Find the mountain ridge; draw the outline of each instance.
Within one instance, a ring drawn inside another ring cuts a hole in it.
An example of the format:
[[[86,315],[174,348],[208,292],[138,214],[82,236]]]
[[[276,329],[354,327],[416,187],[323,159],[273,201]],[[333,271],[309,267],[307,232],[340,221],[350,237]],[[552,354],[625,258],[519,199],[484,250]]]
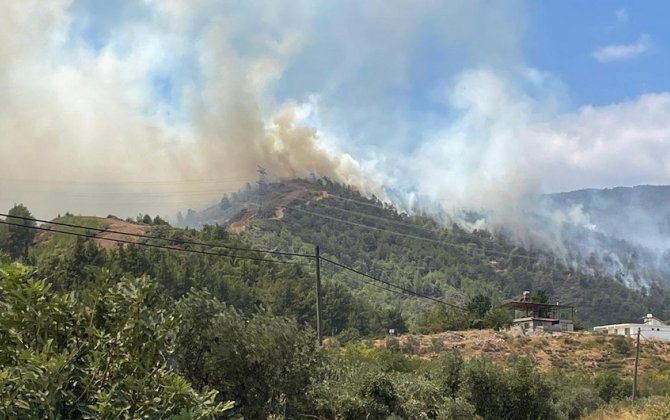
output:
[[[384,279],[432,296],[463,301],[479,293],[487,294],[496,302],[518,297],[523,290],[541,289],[546,291],[552,300],[577,304],[581,309],[581,318],[586,325],[627,321],[649,311],[665,315],[669,308],[663,301],[665,286],[661,286],[656,275],[635,290],[626,286],[625,274],[603,270],[601,262],[591,260],[588,254],[581,255],[580,266],[565,265],[560,258],[545,250],[520,246],[511,242],[504,236],[482,230],[467,231],[455,224],[445,228],[425,214],[408,215],[374,197],[367,198],[351,188],[324,179],[320,180],[292,180],[286,183],[267,184],[264,191],[248,188],[228,197],[208,209],[209,214],[216,213],[216,206],[226,206],[227,214],[235,213],[224,222],[228,225],[239,222],[242,208],[247,210],[241,237],[258,247],[289,250],[319,245],[324,253],[335,260]],[[346,284],[361,292],[395,304],[400,302],[373,292],[365,286],[352,286],[355,282],[349,276],[335,270],[332,279]],[[276,201],[277,197],[286,197],[286,192],[300,190],[291,200]],[[197,212],[191,222],[207,224],[208,219],[198,219]],[[421,305],[411,302],[403,304],[415,309]],[[274,217],[279,210],[284,214],[280,220]]]

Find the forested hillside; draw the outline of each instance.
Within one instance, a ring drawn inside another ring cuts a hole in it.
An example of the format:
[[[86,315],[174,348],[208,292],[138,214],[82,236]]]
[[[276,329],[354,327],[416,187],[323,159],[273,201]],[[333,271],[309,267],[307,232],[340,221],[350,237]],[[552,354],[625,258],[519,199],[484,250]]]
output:
[[[670,255],[667,251],[670,246],[670,187],[644,185],[633,187],[619,187],[608,189],[588,189],[547,195],[528,200],[525,207],[529,218],[537,231],[555,231],[560,238],[553,238],[554,246],[560,244],[564,250],[558,253],[569,254],[571,260],[578,264],[589,261],[593,267],[597,260],[600,271],[606,272],[632,287],[647,286],[655,282],[670,287]]]
[[[158,217],[141,216],[124,222],[114,218],[66,216],[38,225],[24,206],[16,206],[0,224],[0,411],[6,417],[124,418],[174,416],[178,418],[245,418],[400,419],[502,418],[574,419],[630,394],[630,382],[621,363],[593,371],[572,369],[578,360],[562,363],[561,353],[579,346],[573,341],[559,339],[550,370],[533,357],[528,342],[522,345],[501,333],[512,352],[498,361],[486,346],[474,357],[433,337],[428,358],[415,336],[379,340],[389,328],[422,332],[501,326],[506,321],[490,304],[525,288],[556,293],[560,280],[579,278],[585,291],[612,286],[612,279],[561,271],[560,266],[540,254],[529,254],[483,232],[468,233],[456,227],[443,230],[428,218],[403,216],[340,186],[325,182],[315,191],[309,182],[280,209],[270,205],[242,210],[241,237],[224,226],[205,226],[200,230],[173,228]],[[327,258],[371,276],[366,278],[323,261],[323,312],[326,347],[315,345],[315,259],[288,254],[310,254],[317,242]],[[658,395],[667,376],[662,355],[644,352],[640,395]],[[619,359],[630,354],[630,342],[588,340],[589,345],[604,355],[589,360]],[[461,306],[462,310],[380,289],[373,278],[405,285],[406,289]],[[619,299],[645,306],[650,298],[620,287]],[[387,229],[388,217],[405,229],[394,235]]]
[[[342,263],[374,276],[431,296],[442,298],[454,303],[463,303],[480,294],[489,297],[494,304],[520,296],[524,290],[542,290],[553,301],[577,306],[578,321],[584,326],[635,320],[648,311],[668,318],[667,290],[656,284],[632,291],[614,277],[600,270],[595,260],[590,267],[587,262],[581,269],[567,268],[559,259],[539,250],[529,250],[514,246],[505,236],[477,230],[469,232],[456,225],[444,229],[428,216],[408,216],[374,198],[370,199],[347,187],[323,179],[318,181],[294,181],[266,185],[263,190],[248,188],[230,197],[226,196],[221,203],[200,213],[192,213],[190,222],[206,223],[210,219],[231,224],[241,231],[241,237],[258,247],[288,250],[309,250],[319,244],[322,253]],[[327,265],[326,277],[376,302],[387,302],[392,306],[404,308],[405,314],[415,325],[422,306],[421,300],[400,297],[363,282],[363,278]],[[219,217],[232,214],[229,218]]]

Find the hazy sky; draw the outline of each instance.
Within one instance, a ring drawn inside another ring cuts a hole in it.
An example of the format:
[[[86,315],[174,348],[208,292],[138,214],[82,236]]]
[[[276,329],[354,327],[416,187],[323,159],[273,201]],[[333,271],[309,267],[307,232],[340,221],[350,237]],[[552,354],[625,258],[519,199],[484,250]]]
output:
[[[513,203],[524,194],[592,187],[670,183],[670,104],[669,5],[666,1],[594,2],[570,1],[285,1],[151,0],[135,1],[3,0],[0,9],[0,209],[22,201],[39,216],[50,217],[59,212],[128,216],[146,212],[172,216],[178,209],[197,208],[254,179],[257,165],[267,166],[274,176],[326,175],[373,191],[390,187],[410,197],[422,194],[446,207],[494,207]]]

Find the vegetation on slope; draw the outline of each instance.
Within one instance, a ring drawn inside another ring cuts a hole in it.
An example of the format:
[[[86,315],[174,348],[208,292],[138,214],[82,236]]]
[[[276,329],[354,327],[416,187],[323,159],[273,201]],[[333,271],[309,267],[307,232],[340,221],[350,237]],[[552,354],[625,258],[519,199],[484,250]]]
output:
[[[654,283],[649,289],[631,290],[612,277],[597,271],[597,267],[567,268],[559,261],[541,251],[524,249],[513,245],[503,236],[495,236],[488,232],[479,230],[468,232],[456,225],[444,229],[428,217],[403,214],[373,198],[367,199],[355,191],[327,180],[317,182],[291,181],[312,194],[305,197],[305,193],[285,205],[282,219],[270,218],[277,211],[274,202],[266,200],[265,208],[260,209],[242,236],[256,246],[283,249],[308,248],[319,245],[323,253],[339,262],[374,276],[431,296],[462,304],[480,294],[487,296],[496,304],[508,299],[520,297],[524,290],[543,290],[550,301],[576,305],[579,323],[584,326],[630,321],[650,312],[667,318],[670,301],[667,290]],[[416,324],[418,315],[424,307],[415,300],[405,300],[361,282],[355,275],[327,266],[327,276],[348,288],[358,290],[371,300],[385,302],[404,308],[406,317]],[[277,188],[285,191],[286,185],[278,184]],[[265,190],[276,188],[274,183]]]
[[[324,285],[324,320],[342,347],[317,348],[314,344],[314,278],[311,264],[289,265],[257,260],[268,256],[255,252],[229,249],[250,247],[221,226],[208,226],[199,231],[173,228],[162,223],[152,226],[147,233],[156,238],[170,238],[180,250],[217,250],[229,257],[173,251],[142,246],[166,242],[156,239],[104,250],[92,240],[59,241],[58,253],[39,242],[17,258],[37,264],[33,270],[4,264],[0,275],[0,354],[3,359],[1,400],[8,416],[20,416],[27,410],[57,417],[120,416],[159,413],[175,413],[187,418],[217,417],[224,410],[250,418],[284,417],[338,419],[441,418],[578,418],[609,401],[626,398],[631,392],[624,366],[600,365],[606,373],[582,369],[560,351],[547,371],[538,352],[522,350],[521,342],[512,347],[502,363],[486,351],[464,361],[461,353],[469,350],[431,341],[436,357],[428,358],[414,356],[417,343],[409,339],[383,348],[362,342],[361,337],[378,335],[405,322],[404,313],[416,309],[415,329],[427,313],[431,328],[455,326],[456,314],[398,304],[381,291],[357,290],[345,273],[333,270]],[[665,358],[643,359],[643,393],[665,390],[652,384],[666,379],[647,374],[647,363],[664,373]],[[486,296],[476,295],[464,302],[473,316],[489,313]],[[330,251],[327,255],[340,260],[365,241],[358,237],[340,246],[341,255]],[[623,351],[625,345],[598,341],[588,344],[606,351]],[[294,250],[311,248],[309,243],[290,233]],[[437,249],[437,258],[473,261],[464,255],[444,255]],[[266,238],[271,231],[252,227],[246,231]],[[581,354],[573,343],[561,342],[571,354]],[[513,256],[500,262],[522,266]],[[195,246],[188,241],[207,242],[215,247]],[[482,267],[497,259],[484,255]],[[400,246],[392,244],[391,255],[400,254]],[[441,234],[469,234],[453,229]],[[324,240],[334,231],[321,230]]]
[[[670,418],[670,397],[665,396],[663,397],[651,397],[637,400],[633,402],[626,400],[615,401],[597,410],[585,417],[586,420],[665,420]]]

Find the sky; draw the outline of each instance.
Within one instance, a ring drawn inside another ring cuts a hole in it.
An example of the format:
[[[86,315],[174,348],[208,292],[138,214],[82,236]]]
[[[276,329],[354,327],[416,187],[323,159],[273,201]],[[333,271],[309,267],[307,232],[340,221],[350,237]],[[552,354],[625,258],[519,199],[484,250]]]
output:
[[[0,209],[23,201],[37,216],[50,217],[68,211],[84,214],[131,216],[146,212],[172,218],[177,210],[201,207],[255,180],[257,165],[265,166],[273,177],[324,175],[379,195],[387,194],[406,204],[428,201],[448,210],[513,208],[527,194],[645,184],[670,184],[670,30],[666,24],[670,5],[662,1],[611,2],[495,0],[339,1],[100,0],[4,0],[0,10]]]

